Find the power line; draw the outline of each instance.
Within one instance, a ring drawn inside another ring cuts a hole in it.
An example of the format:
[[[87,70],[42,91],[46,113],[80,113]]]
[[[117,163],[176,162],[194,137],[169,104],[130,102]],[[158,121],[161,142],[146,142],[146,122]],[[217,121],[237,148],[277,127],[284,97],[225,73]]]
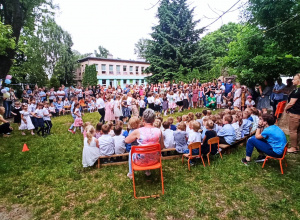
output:
[[[300,15],[298,14],[297,14],[292,17],[273,27],[265,30],[263,30],[263,33],[265,33],[276,28],[281,26],[286,23],[292,20],[298,16]],[[262,33],[258,33],[257,34],[249,36],[250,37],[245,37],[241,39],[245,39],[256,36]]]
[[[155,4],[150,7],[150,8],[144,10],[150,10],[156,6],[157,4],[161,2],[161,0],[158,0]]]
[[[222,14],[215,20],[208,25],[202,28],[203,29],[204,29],[218,21],[220,19],[228,12],[242,0],[239,0],[227,10]]]

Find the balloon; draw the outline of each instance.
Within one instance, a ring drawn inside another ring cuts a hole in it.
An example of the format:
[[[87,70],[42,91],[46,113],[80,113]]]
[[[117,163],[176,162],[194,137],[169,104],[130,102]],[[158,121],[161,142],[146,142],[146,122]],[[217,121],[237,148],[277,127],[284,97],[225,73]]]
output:
[[[5,83],[8,84],[12,83],[11,82],[11,80],[9,79],[5,79]]]
[[[5,87],[5,89],[8,93],[9,92],[9,88],[7,87]]]
[[[3,94],[7,92],[6,89],[2,89],[1,92],[2,94],[3,92]]]
[[[6,78],[6,79],[11,80],[12,78],[12,76],[11,75],[7,75]]]

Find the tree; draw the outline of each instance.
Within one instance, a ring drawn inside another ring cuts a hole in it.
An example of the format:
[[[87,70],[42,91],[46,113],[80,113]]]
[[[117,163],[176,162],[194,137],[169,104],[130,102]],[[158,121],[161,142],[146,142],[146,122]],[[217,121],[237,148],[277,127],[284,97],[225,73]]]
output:
[[[49,81],[51,89],[52,87],[56,89],[58,89],[60,86],[61,85],[59,81],[56,76],[53,75],[50,79],[50,83]]]
[[[34,33],[25,29],[20,38],[19,48],[16,55],[14,64],[10,71],[16,80],[18,82],[27,83],[25,82],[36,83],[42,86],[48,81],[48,77],[54,74],[62,84],[72,84],[73,78],[74,65],[76,62],[71,48],[73,44],[70,34],[62,29],[51,17],[44,17],[43,21],[38,24]]]
[[[285,51],[286,54],[290,54],[299,56],[300,46],[299,41],[300,43],[300,5],[298,0],[282,0],[278,1],[270,0],[249,0],[249,5],[246,12],[247,13],[249,22],[265,32],[263,32],[265,36],[277,42],[278,45],[281,51]]]
[[[261,83],[265,80],[278,78],[281,74],[292,75],[299,70],[300,64],[300,59],[285,59],[284,51],[282,52],[278,43],[271,39],[265,36],[263,31],[256,27],[246,26],[240,34],[238,34],[237,41],[230,43],[229,48],[229,52],[228,56],[224,58],[224,60],[228,66],[232,67],[234,71],[238,76],[241,83],[245,84],[249,86],[253,86],[258,83]]]
[[[84,87],[89,86],[96,86],[98,81],[97,79],[97,75],[96,66],[94,65],[87,65],[85,68],[85,72],[83,74],[83,85]]]
[[[95,49],[94,53],[96,57],[107,58],[107,57],[109,54],[109,50],[108,50],[102,46],[100,46],[98,47],[99,53],[98,55],[98,53]]]
[[[43,15],[49,13],[52,8],[53,10],[52,0],[6,0],[0,0],[0,19],[2,24],[11,26],[12,33],[9,38],[14,40],[15,47],[6,47],[5,54],[0,53],[0,78],[4,78],[9,71],[13,64],[16,54],[18,47],[21,31],[26,28],[34,32],[34,28],[39,19],[42,20]]]
[[[146,54],[147,50],[148,47],[150,42],[149,43],[149,39],[147,39],[141,38],[141,40],[140,38],[136,44],[135,43],[134,54],[138,54],[136,55],[141,58],[146,58]]]
[[[158,81],[174,79],[178,72],[180,66],[189,69],[194,69],[202,64],[198,56],[199,54],[199,43],[198,45],[199,36],[203,31],[195,28],[199,21],[193,21],[193,15],[194,9],[188,9],[187,0],[162,0],[158,9],[157,17],[159,21],[159,24],[153,27],[153,31],[151,34],[152,39],[149,42],[149,46],[146,53],[146,59],[150,62],[150,66],[146,70],[146,72],[151,73],[150,81]]]
[[[8,50],[14,50],[15,48],[15,42],[13,37],[12,39],[12,30],[11,26],[2,24],[2,22],[0,22],[0,56],[6,56]]]

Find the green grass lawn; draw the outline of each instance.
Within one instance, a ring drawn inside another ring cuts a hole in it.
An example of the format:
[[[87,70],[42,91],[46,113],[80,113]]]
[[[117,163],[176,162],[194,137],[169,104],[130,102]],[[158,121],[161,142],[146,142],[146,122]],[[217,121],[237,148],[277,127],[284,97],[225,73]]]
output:
[[[128,170],[128,165],[105,167],[100,169],[92,168],[83,169],[81,164],[83,136],[77,131],[76,135],[66,132],[73,119],[68,115],[53,119],[52,135],[45,138],[28,135],[23,137],[14,125],[15,130],[10,138],[0,138],[0,214],[4,207],[7,212],[12,211],[17,203],[21,207],[28,207],[31,218],[38,219],[150,219],[300,219],[300,159],[299,155],[287,155],[288,167],[284,169],[285,174],[281,175],[278,161],[268,161],[265,168],[261,169],[261,164],[252,163],[248,168],[239,161],[245,156],[245,148],[240,146],[233,150],[231,154],[224,154],[222,160],[218,155],[211,159],[211,166],[203,167],[200,162],[188,172],[186,161],[183,166],[180,159],[163,161],[163,169],[165,189],[165,195],[155,199],[136,200],[133,196],[132,181],[126,177]],[[142,172],[137,174],[137,191],[139,196],[160,192],[161,188],[159,171],[154,171],[150,177],[146,177]],[[90,121],[95,125],[99,119],[98,112],[84,115],[84,122]],[[29,146],[30,152],[21,152],[24,142]],[[253,157],[257,157],[257,151]]]

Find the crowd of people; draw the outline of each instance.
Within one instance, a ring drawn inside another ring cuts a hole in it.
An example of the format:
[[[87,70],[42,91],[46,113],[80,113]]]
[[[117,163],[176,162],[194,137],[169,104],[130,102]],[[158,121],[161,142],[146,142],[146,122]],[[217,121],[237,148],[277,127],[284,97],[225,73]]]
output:
[[[170,82],[142,85],[126,85],[123,89],[119,86],[115,87],[98,85],[85,88],[79,86],[67,88],[63,85],[56,91],[52,88],[48,90],[36,86],[32,91],[27,85],[20,99],[16,98],[13,89],[3,95],[4,101],[4,108],[0,106],[0,132],[9,137],[12,130],[7,118],[14,117],[14,123],[18,124],[22,135],[26,135],[25,131],[29,130],[33,136],[35,131],[43,136],[50,133],[52,125],[51,118],[70,112],[74,120],[68,131],[75,133],[77,128],[84,134],[83,167],[92,166],[98,157],[129,152],[132,145],[141,145],[152,142],[160,142],[162,148],[176,148],[179,154],[188,152],[187,146],[194,142],[202,142],[202,152],[206,153],[208,149],[207,141],[211,138],[218,136],[221,143],[230,145],[244,136],[256,131],[255,138],[268,142],[272,131],[279,133],[280,128],[268,131],[267,127],[274,127],[274,117],[266,112],[272,104],[274,109],[280,101],[289,99],[287,110],[295,120],[290,127],[292,147],[288,151],[296,154],[299,150],[297,139],[299,135],[299,93],[298,89],[300,82],[298,73],[292,81],[288,79],[286,87],[279,78],[273,88],[266,80],[264,90],[260,85],[252,90],[238,83],[233,84],[230,80],[223,82],[219,80],[215,82],[201,83],[197,80],[193,80],[190,84]],[[164,122],[161,116],[171,115],[176,111],[180,112],[186,109],[196,108],[203,107],[207,108],[201,113],[194,114],[190,113],[177,118],[177,122],[174,126],[174,120],[171,116]],[[83,123],[84,110],[91,112],[98,111],[100,115],[99,123],[94,127],[88,122]],[[247,144],[247,157],[242,160],[246,165],[250,159],[254,147],[261,146],[260,142],[254,141],[250,138]],[[157,157],[136,155],[134,160],[140,160],[145,164],[155,163]],[[282,145],[275,152],[279,156],[283,151],[282,144],[286,141],[281,134]],[[216,109],[224,108],[225,110],[215,115],[210,113]],[[270,141],[268,147],[279,146],[274,142]],[[212,153],[218,153],[214,145]],[[131,177],[131,170],[127,176]],[[257,148],[261,151],[265,149]],[[258,160],[262,160],[261,156]]]

